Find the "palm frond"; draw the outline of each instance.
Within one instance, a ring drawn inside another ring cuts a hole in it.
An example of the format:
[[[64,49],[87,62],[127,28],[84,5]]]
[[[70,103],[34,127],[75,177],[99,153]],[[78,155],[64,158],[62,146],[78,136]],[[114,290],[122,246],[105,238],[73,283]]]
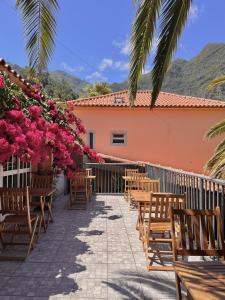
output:
[[[187,20],[190,7],[193,0],[165,0],[162,10],[161,17],[160,32],[159,41],[156,54],[154,61],[154,65],[152,73],[153,90],[152,92],[151,107],[153,107],[156,101],[162,85],[164,77],[166,73],[171,62],[172,56],[177,46],[177,42],[182,32],[184,26]]]
[[[129,80],[130,102],[132,106],[134,104],[134,100],[136,96],[138,81],[140,80],[145,63],[151,48],[152,43],[154,35],[158,13],[161,5],[161,0],[143,0],[141,1],[135,0],[135,2],[140,2],[132,28],[131,43],[130,67]]]
[[[207,164],[207,168],[210,172],[211,175],[217,178],[221,178],[221,179],[225,177],[225,155],[224,151],[220,153],[218,153],[211,158]]]
[[[23,22],[26,41],[26,49],[28,54],[29,62],[29,66],[34,69],[39,73],[43,69],[45,68],[52,55],[55,45],[54,41],[56,25],[55,14],[58,8],[58,0],[17,0],[16,4],[18,9],[22,11]]]
[[[225,76],[221,76],[219,77],[218,77],[211,81],[209,85],[208,86],[208,90],[211,90],[215,88],[220,85],[225,84]]]
[[[220,122],[215,125],[211,128],[209,130],[206,135],[206,138],[211,139],[220,135],[224,133],[225,133],[225,120],[224,120]]]
[[[225,157],[225,153],[224,148],[223,150],[217,151],[213,154],[213,155],[209,160],[206,165],[206,168],[210,171],[211,171],[216,168],[217,168],[217,165],[219,165],[222,159],[223,160]]]

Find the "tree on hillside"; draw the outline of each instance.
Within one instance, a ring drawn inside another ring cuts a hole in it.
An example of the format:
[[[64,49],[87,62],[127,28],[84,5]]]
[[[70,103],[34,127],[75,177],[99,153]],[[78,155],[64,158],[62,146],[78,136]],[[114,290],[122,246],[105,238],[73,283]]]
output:
[[[28,55],[29,61],[29,67],[37,73],[39,73],[46,68],[48,62],[52,56],[55,44],[54,40],[55,36],[56,24],[55,14],[59,7],[58,0],[16,0],[16,7],[21,11],[26,41],[26,50]]]
[[[138,6],[132,29],[131,44],[130,69],[129,78],[129,85],[131,106],[133,105],[137,90],[139,80],[140,80],[146,62],[156,36],[156,24],[159,23],[159,35],[157,48],[152,71],[152,83],[153,87],[151,103],[151,107],[153,107],[160,91],[165,75],[171,63],[173,53],[176,49],[178,40],[181,34],[188,17],[189,11],[191,6],[192,0],[135,0]]]
[[[96,82],[95,84],[87,88],[87,93],[89,97],[91,97],[101,95],[107,94],[112,92],[112,90],[110,86],[110,85],[105,82]]]

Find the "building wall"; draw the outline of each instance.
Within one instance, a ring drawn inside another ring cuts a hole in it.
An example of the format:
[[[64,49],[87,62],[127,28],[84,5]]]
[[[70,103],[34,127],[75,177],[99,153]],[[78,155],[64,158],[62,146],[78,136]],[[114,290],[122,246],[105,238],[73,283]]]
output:
[[[94,130],[96,141],[95,139],[96,150],[101,153],[137,161],[144,161],[200,173],[204,173],[204,165],[213,153],[213,151],[218,143],[219,139],[208,141],[204,139],[205,134],[210,127],[225,118],[225,108],[211,108],[205,109],[201,108],[169,109],[158,109],[150,110],[147,108],[104,108],[76,107],[74,113],[82,119],[87,130]],[[127,145],[123,146],[110,145],[110,133],[114,131],[123,131],[127,132]]]

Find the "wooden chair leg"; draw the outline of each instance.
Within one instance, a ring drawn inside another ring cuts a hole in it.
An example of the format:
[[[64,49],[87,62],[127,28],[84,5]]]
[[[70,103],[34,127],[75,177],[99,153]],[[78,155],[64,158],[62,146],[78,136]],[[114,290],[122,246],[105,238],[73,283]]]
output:
[[[42,217],[40,214],[39,219],[39,224],[37,225],[38,229],[37,227],[37,232],[36,235],[37,233],[36,242],[38,242],[40,234],[41,234],[42,221]]]
[[[45,200],[42,196],[40,200],[40,204],[42,219],[42,223],[44,228],[44,232],[46,232],[46,228],[45,215],[44,207],[45,205]]]
[[[0,239],[3,249],[5,248],[4,240],[3,235],[2,231],[3,233],[3,226],[4,225],[0,224]]]
[[[49,224],[49,223],[53,223],[53,219],[52,206],[52,197],[47,203],[48,214],[47,221],[47,228]]]
[[[31,232],[29,244],[28,249],[26,256],[26,258],[28,257],[30,252],[34,247],[34,239],[37,227],[38,221],[39,221],[39,217],[38,215],[33,226],[32,232]]]
[[[179,277],[176,273],[175,277],[176,279],[176,294],[177,300],[182,300],[181,287],[181,282]]]

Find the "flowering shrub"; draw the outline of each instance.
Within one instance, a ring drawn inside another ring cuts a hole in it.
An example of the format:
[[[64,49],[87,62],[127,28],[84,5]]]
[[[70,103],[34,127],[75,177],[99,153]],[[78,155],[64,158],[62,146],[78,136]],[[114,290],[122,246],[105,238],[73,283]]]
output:
[[[100,157],[95,151],[84,145],[84,144],[79,134],[85,133],[85,129],[80,119],[75,116],[72,112],[72,107],[67,108],[57,107],[53,100],[46,101],[39,92],[40,88],[36,85],[33,90],[29,95],[25,95],[21,89],[16,84],[15,85],[3,71],[0,75],[0,163],[3,164],[13,155],[18,157],[21,161],[30,162],[34,165],[49,160],[52,153],[53,157],[53,166],[61,169],[65,169],[68,176],[71,177],[76,166],[73,158],[74,154],[85,154],[92,160],[101,161]]]

